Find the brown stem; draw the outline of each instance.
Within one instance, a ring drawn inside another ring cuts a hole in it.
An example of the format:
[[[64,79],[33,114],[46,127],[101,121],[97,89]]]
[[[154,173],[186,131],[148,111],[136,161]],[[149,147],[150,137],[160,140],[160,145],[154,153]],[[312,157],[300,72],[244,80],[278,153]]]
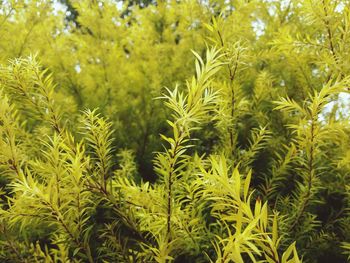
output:
[[[91,254],[89,247],[84,244],[76,237],[74,235],[69,228],[65,222],[59,210],[54,208],[51,203],[45,200],[42,200],[43,203],[49,207],[51,211],[53,216],[55,216],[55,217],[63,228],[65,232],[69,235],[70,239],[75,243],[77,247],[81,248],[85,253],[86,257],[87,256],[90,263],[93,263],[94,261]]]
[[[229,72],[229,76],[230,82],[229,82],[231,94],[231,117],[232,121],[234,119],[235,109],[235,102],[236,104],[235,97],[235,93],[233,83],[236,74],[238,69],[238,61],[240,56],[240,52],[238,50],[236,57],[235,64],[233,70],[229,64],[227,66]],[[230,127],[228,133],[229,131],[231,151],[233,152],[235,147],[234,142],[234,127]],[[221,33],[218,29],[217,31],[218,35],[221,46],[223,49],[225,46],[224,41]],[[229,58],[227,54],[225,54],[226,59],[229,60]]]

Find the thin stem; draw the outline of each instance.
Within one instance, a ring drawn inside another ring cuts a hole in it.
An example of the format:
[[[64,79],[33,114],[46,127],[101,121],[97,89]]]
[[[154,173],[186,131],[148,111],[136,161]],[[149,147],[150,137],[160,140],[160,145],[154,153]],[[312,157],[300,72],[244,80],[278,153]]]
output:
[[[308,173],[307,184],[307,190],[303,198],[303,199],[302,203],[300,207],[301,207],[295,219],[291,225],[288,231],[292,231],[300,221],[301,217],[305,210],[310,200],[311,194],[312,185],[312,181],[314,174],[314,161],[315,141],[314,143],[315,135],[315,126],[317,119],[313,116],[311,120],[310,135],[310,149],[309,153],[310,155],[308,159],[307,168]]]
[[[57,220],[63,228],[64,230],[69,236],[74,243],[79,247],[85,251],[86,256],[87,256],[90,263],[93,263],[94,261],[92,257],[91,252],[88,245],[87,245],[83,243],[76,237],[74,235],[65,222],[62,215],[59,210],[54,207],[51,203],[45,200],[42,200],[43,203],[49,207],[52,213],[52,214]]]
[[[171,203],[172,201],[172,194],[173,176],[177,158],[176,157],[177,152],[183,138],[183,132],[180,132],[179,137],[178,135],[178,140],[175,141],[175,144],[171,152],[170,159],[170,163],[168,179],[168,187],[167,192],[168,190],[167,210],[167,235],[170,240],[171,227],[171,223],[172,207]]]
[[[3,235],[3,236],[7,241],[9,247],[16,256],[17,259],[21,262],[23,262],[23,258],[21,254],[17,249],[16,247],[16,243],[13,242],[8,235],[6,229],[4,225],[4,223],[1,223],[2,227],[1,227],[0,231]]]
[[[227,64],[227,66],[229,73],[229,77],[230,83],[229,81],[229,86],[231,93],[231,110],[230,114],[231,116],[231,120],[234,120],[235,110],[235,102],[236,104],[235,97],[235,92],[233,83],[238,69],[238,61],[240,56],[240,51],[238,50],[233,70],[229,64]],[[235,147],[234,136],[234,127],[230,127],[228,133],[229,131],[230,141],[230,148],[231,152],[233,152]],[[225,44],[221,33],[218,29],[217,31],[217,35],[218,34],[221,47],[224,48]],[[225,52],[225,57],[229,62],[229,57]]]

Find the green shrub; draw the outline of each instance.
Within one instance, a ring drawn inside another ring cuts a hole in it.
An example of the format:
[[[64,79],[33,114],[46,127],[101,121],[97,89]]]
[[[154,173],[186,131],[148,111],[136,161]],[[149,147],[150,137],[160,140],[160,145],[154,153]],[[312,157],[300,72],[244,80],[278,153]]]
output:
[[[350,9],[347,0],[233,1],[198,2],[192,1],[125,2],[122,6],[112,1],[61,1],[66,4],[44,1],[4,1],[0,3],[0,152],[0,258],[2,262],[299,262],[346,262],[349,258],[350,230],[349,201],[350,148],[348,102],[349,87]],[[68,13],[57,11],[59,6],[68,8]]]

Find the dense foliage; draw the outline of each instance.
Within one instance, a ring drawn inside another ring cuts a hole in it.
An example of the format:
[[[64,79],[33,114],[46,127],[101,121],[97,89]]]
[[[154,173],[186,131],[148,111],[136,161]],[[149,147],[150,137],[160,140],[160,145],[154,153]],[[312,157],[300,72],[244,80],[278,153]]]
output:
[[[128,2],[87,0],[48,1],[0,0],[0,262],[267,262],[271,263],[324,262],[347,262],[350,258],[350,120],[349,109],[350,71],[350,0],[132,1]]]

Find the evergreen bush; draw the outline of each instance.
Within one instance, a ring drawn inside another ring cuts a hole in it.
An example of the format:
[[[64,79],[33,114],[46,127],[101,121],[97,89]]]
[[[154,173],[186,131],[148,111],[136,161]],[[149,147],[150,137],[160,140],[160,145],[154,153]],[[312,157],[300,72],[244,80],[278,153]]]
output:
[[[9,1],[0,2],[0,262],[264,262],[275,263],[320,262],[347,262],[350,258],[350,119],[349,111],[350,68],[348,60],[350,47],[350,2],[346,0],[302,0],[172,1],[47,1]]]

